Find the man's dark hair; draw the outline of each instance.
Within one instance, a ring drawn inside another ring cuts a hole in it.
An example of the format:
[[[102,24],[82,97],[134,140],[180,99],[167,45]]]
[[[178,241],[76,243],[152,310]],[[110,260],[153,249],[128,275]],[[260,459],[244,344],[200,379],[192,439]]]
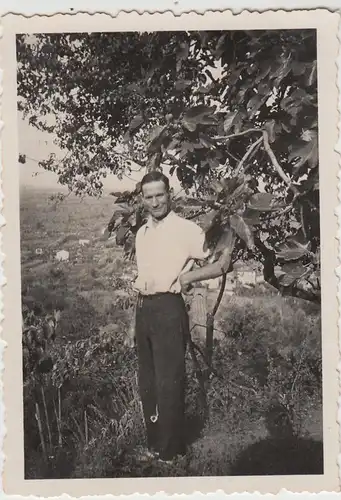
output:
[[[144,185],[148,183],[157,181],[161,181],[165,184],[166,190],[168,193],[170,190],[170,185],[168,177],[161,172],[156,170],[154,171],[149,172],[142,178],[141,183],[141,192]]]

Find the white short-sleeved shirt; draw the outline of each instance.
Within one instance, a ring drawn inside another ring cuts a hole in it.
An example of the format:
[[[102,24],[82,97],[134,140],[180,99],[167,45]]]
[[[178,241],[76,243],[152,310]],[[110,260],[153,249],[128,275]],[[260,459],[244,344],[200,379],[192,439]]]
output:
[[[180,293],[179,275],[191,269],[194,259],[204,259],[208,257],[208,251],[204,249],[205,235],[201,228],[192,221],[184,219],[171,211],[162,221],[155,225],[151,218],[138,231],[136,237],[136,254],[138,273],[134,288],[141,293],[146,295],[164,292]]]

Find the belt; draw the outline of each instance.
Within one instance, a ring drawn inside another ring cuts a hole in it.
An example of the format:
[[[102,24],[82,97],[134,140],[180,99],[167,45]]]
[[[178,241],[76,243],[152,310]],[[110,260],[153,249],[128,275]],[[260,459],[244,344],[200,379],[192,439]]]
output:
[[[181,296],[181,293],[165,292],[158,292],[154,294],[145,294],[139,293],[137,301],[138,305],[141,305],[144,300],[151,300],[157,298],[158,298],[169,295],[179,297]]]

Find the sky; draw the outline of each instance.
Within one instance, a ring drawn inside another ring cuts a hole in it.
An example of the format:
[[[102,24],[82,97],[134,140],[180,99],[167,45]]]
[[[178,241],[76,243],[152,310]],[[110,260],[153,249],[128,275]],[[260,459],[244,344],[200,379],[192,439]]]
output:
[[[20,175],[20,187],[33,187],[36,189],[63,191],[68,189],[60,184],[59,185],[57,175],[52,172],[47,171],[38,166],[38,162],[44,159],[47,159],[50,153],[55,153],[58,158],[62,158],[62,154],[60,150],[53,142],[54,138],[53,134],[39,131],[28,123],[19,113],[18,116],[19,153],[26,155],[26,164],[19,163]],[[141,181],[144,171],[139,172],[134,172],[130,175],[126,175],[120,182],[115,175],[109,175],[103,181],[104,191],[116,191],[133,190],[137,182]],[[180,184],[175,176],[170,176],[170,183],[176,193],[180,190]],[[139,169],[138,165],[132,164],[132,169]],[[167,176],[167,170],[163,171]]]

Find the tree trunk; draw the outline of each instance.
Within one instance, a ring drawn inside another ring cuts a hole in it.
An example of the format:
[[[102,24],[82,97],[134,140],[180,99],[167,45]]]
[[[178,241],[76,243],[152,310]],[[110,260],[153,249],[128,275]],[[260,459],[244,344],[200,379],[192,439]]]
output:
[[[215,316],[221,302],[224,292],[226,284],[226,273],[222,274],[222,279],[219,293],[215,304],[212,312],[207,314],[206,323],[206,354],[207,362],[210,369],[212,366],[213,349],[214,329],[214,322]]]
[[[195,288],[193,296],[191,303],[190,314],[190,325],[191,335],[193,339],[198,340],[204,340],[206,335],[207,304],[207,288]]]

